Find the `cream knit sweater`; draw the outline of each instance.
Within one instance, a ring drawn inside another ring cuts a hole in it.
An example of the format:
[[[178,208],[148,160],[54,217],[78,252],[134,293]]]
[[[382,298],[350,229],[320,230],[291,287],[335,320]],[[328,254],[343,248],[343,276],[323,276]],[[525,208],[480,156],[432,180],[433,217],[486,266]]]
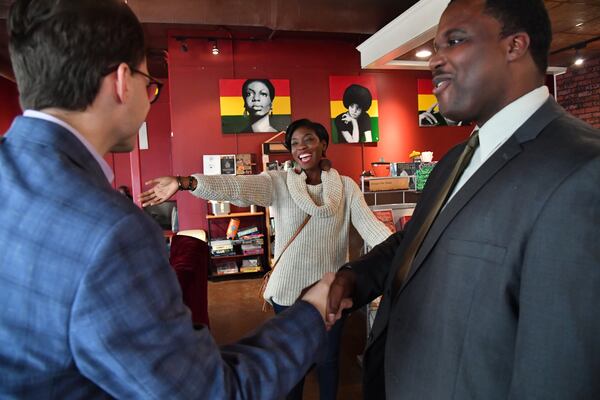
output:
[[[387,227],[376,218],[367,205],[357,184],[347,176],[341,177],[335,169],[321,173],[322,184],[316,185],[306,185],[306,173],[297,174],[291,168],[288,172],[270,171],[255,175],[228,176],[222,175],[215,176],[193,175],[198,181],[198,187],[191,193],[198,197],[211,200],[227,200],[237,205],[244,206],[255,204],[266,207],[270,205],[276,231],[274,255],[276,259],[304,220],[307,214],[311,214],[311,219],[283,254],[270,279],[265,292],[265,299],[286,306],[292,305],[303,289],[321,278],[325,272],[334,272],[348,260],[349,232],[351,222],[364,240],[372,247],[383,241],[391,234]]]

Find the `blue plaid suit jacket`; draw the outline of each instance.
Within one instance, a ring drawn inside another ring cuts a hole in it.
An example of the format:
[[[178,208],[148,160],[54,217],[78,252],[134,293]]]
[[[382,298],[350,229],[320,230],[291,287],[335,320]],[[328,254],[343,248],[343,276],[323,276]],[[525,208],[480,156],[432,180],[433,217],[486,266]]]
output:
[[[239,342],[219,349],[206,329],[194,332],[189,312],[183,304],[175,275],[170,268],[159,228],[128,199],[112,189],[94,158],[70,132],[51,122],[18,116],[0,145],[0,197],[4,206],[0,218],[0,305],[0,398],[149,398],[264,399],[281,397],[304,375],[316,358],[325,339],[324,325],[317,310],[306,302],[299,302],[284,315],[272,319],[263,327]]]

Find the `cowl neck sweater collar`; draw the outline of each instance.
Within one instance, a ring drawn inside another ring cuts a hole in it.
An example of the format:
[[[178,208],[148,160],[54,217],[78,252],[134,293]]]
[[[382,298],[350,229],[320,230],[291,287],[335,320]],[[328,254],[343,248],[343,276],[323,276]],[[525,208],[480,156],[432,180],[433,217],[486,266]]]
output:
[[[339,173],[333,168],[328,171],[321,171],[321,177],[323,192],[323,205],[319,206],[315,204],[308,192],[306,181],[307,177],[304,171],[299,174],[290,168],[287,173],[287,185],[291,196],[296,205],[306,213],[314,217],[318,217],[325,218],[334,215],[341,204],[343,197],[343,185]]]

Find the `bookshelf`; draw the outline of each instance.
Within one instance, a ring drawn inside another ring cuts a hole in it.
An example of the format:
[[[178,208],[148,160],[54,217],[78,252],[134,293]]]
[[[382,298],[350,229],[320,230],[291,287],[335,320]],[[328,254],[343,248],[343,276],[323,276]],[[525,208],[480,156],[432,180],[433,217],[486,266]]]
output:
[[[207,214],[207,237],[210,250],[209,255],[209,279],[213,280],[243,278],[248,278],[261,276],[270,269],[267,256],[268,252],[267,248],[268,244],[267,231],[265,224],[265,210],[258,206],[256,212],[244,211],[233,212],[225,215],[215,215]],[[232,219],[239,220],[239,225],[237,229],[237,233],[233,239],[227,238],[228,228]]]

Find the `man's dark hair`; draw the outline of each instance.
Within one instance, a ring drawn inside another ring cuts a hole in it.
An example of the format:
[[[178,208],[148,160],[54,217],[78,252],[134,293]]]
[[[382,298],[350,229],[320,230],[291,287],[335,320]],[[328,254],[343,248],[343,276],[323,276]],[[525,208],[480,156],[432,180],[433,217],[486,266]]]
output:
[[[347,109],[352,104],[356,104],[360,107],[362,111],[367,111],[370,107],[372,103],[372,96],[369,90],[365,87],[360,85],[352,84],[345,89],[343,97],[343,104]]]
[[[505,37],[518,32],[526,32],[530,38],[530,52],[535,63],[541,73],[545,75],[548,65],[548,55],[552,37],[551,23],[546,9],[543,0],[486,0],[484,12],[499,21],[502,26],[501,36]],[[457,0],[451,0],[451,3]]]
[[[12,64],[20,94],[21,108],[38,110],[50,107],[82,112],[93,102],[99,90],[101,81],[110,68],[125,62],[132,68],[137,68],[145,58],[143,30],[137,18],[128,6],[120,0],[17,0],[11,6],[8,19],[9,47]]]
[[[275,97],[275,89],[272,83],[267,79],[248,79],[243,83],[242,88],[242,96],[244,99],[244,107],[248,110],[248,106],[245,100],[246,97],[249,84],[253,82],[260,82],[264,84],[267,88],[268,89],[271,101],[273,101]]]
[[[326,129],[322,124],[312,121],[308,119],[300,119],[292,122],[288,127],[286,131],[285,138],[285,147],[291,152],[291,142],[293,134],[298,128],[305,127],[309,129],[313,130],[320,140],[324,140],[328,146],[329,142],[329,135]]]

